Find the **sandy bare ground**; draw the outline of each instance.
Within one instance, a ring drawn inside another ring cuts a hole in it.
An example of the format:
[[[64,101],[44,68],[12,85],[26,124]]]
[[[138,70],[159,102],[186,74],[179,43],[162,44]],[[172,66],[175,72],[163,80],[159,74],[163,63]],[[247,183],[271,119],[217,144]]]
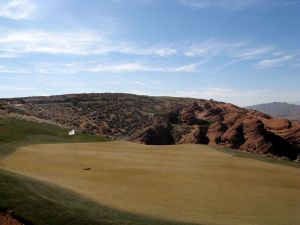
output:
[[[0,162],[0,166],[6,169],[61,185],[97,201],[102,204],[127,211],[137,213],[179,221],[194,222],[208,224],[226,224],[287,225],[298,224],[300,220],[300,170],[296,168],[278,165],[250,159],[240,158],[218,151],[211,147],[200,145],[154,146],[148,146],[119,141],[119,142],[61,144],[44,144],[25,146]]]

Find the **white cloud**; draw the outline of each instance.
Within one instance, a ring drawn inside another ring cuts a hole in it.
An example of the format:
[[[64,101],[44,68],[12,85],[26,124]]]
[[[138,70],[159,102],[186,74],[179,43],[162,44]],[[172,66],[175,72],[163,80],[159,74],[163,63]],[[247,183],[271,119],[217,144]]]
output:
[[[265,59],[260,61],[255,65],[259,68],[268,68],[281,66],[289,62],[294,59],[294,56],[292,55],[285,55],[280,57],[271,59]]]
[[[84,31],[76,32],[53,32],[31,31],[10,31],[12,32],[3,33],[0,38],[0,51],[3,55],[8,54],[23,55],[21,54],[36,53],[58,54],[75,55],[83,55],[95,50],[95,46],[100,45],[102,41],[102,37],[94,32],[88,32]],[[107,51],[108,50],[102,47],[102,52]]]
[[[186,72],[190,73],[197,72],[199,71],[200,63],[191,63],[193,64],[183,65],[185,66],[181,66],[174,68],[169,69],[174,72]]]
[[[184,55],[191,57],[204,56],[208,57],[209,56],[221,55],[222,54],[228,55],[230,51],[233,51],[233,49],[238,49],[246,45],[246,43],[242,41],[241,42],[237,41],[236,42],[232,41],[219,41],[214,39],[210,39],[202,42],[199,42],[192,45],[186,49],[184,51]]]
[[[175,72],[188,73],[193,73],[199,71],[199,64],[191,64],[180,66],[174,66],[162,65],[158,66],[156,65],[152,65],[140,62],[127,62],[125,63],[116,63],[112,64],[98,63],[86,63],[84,64],[80,63],[58,64],[37,64],[35,67],[34,72],[44,74],[65,74],[88,73],[120,73],[141,72],[156,72],[171,73]]]
[[[0,16],[3,17],[16,20],[29,19],[33,14],[35,12],[36,6],[33,1],[34,0],[0,0]]]
[[[233,52],[228,55],[233,58],[235,59],[231,60],[230,60],[217,67],[218,70],[222,69],[226,67],[234,64],[239,63],[246,60],[253,60],[262,57],[267,53],[271,52],[274,49],[271,47],[257,47],[259,48],[243,49],[237,49],[233,51]]]
[[[7,58],[20,56],[31,53],[46,54],[80,55],[101,55],[115,53],[138,55],[155,55],[164,57],[174,55],[176,54],[176,50],[170,47],[158,45],[156,46],[141,46],[123,41],[113,41],[105,34],[100,34],[97,32],[88,30],[70,31],[64,31],[60,32],[38,31],[4,31],[0,32],[0,58],[8,57]]]
[[[190,7],[201,9],[206,8],[210,8],[214,7],[230,9],[235,10],[239,10],[247,8],[261,3],[265,2],[265,0],[178,0],[179,3]]]
[[[249,47],[249,43],[245,41],[221,41],[213,39],[209,39],[204,41],[193,44],[191,46],[184,50],[183,54],[189,57],[205,57],[224,56],[232,58],[236,58],[246,60],[250,59],[254,59],[260,56],[270,52],[274,49],[270,46],[256,47]]]
[[[120,42],[122,43],[111,43],[112,46],[116,46],[110,49],[110,52],[109,51],[106,53],[114,52],[122,53],[125,54],[140,55],[145,56],[150,55],[154,55],[163,57],[172,56],[177,54],[177,50],[173,48],[166,46],[159,45],[157,46],[138,46],[134,44],[128,43],[124,43]]]
[[[164,57],[181,56],[189,58],[197,58],[203,64],[216,57],[222,56],[223,64],[216,68],[221,68],[246,60],[258,60],[269,57],[268,55],[276,54],[276,52],[273,53],[274,48],[270,46],[253,46],[245,40],[223,40],[211,39],[194,42],[158,43],[150,45],[117,40],[109,34],[105,33],[101,33],[91,30],[63,31],[40,31],[36,30],[30,31],[10,31],[0,30],[0,58],[6,58],[23,57],[29,54],[39,54],[58,55],[73,56],[108,55],[116,53],[126,55],[154,57],[152,56]],[[289,59],[290,56],[280,55],[280,59],[269,59],[260,61],[257,65],[259,67],[271,67]],[[185,72],[189,71],[194,71],[199,65],[189,65],[189,67],[177,68],[173,69],[181,70]],[[137,70],[140,65],[131,65],[131,68]],[[157,72],[162,71],[163,68],[156,68]],[[143,71],[146,71],[145,65],[143,65]],[[154,67],[150,69],[154,72]],[[125,70],[125,68],[120,69]]]
[[[0,32],[0,58],[9,58],[21,56],[27,54],[46,54],[79,55],[105,55],[115,53],[133,55],[168,57],[178,55],[182,55],[188,57],[212,57],[220,55],[231,57],[243,58],[247,59],[254,58],[259,55],[270,51],[271,47],[249,48],[247,42],[243,41],[222,41],[210,39],[193,43],[187,43],[181,44],[177,43],[146,45],[142,45],[125,41],[119,41],[106,34],[101,34],[97,32],[88,30],[79,30],[77,31],[52,31],[4,31]]]
[[[261,48],[256,48],[248,49],[238,50],[235,54],[234,52],[233,57],[245,59],[253,59],[259,56],[269,52],[272,51],[273,48],[271,47],[259,47]]]

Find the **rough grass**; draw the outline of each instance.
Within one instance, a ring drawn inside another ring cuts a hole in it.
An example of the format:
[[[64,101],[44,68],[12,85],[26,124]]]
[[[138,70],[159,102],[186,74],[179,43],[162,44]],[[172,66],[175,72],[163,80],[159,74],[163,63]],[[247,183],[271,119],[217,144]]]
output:
[[[253,159],[269,163],[287,166],[293,167],[300,168],[300,163],[298,162],[292,161],[288,159],[283,157],[281,158],[279,158],[273,155],[260,154],[232,149],[223,147],[214,147],[215,150],[219,151],[238,157],[242,158],[246,158]]]

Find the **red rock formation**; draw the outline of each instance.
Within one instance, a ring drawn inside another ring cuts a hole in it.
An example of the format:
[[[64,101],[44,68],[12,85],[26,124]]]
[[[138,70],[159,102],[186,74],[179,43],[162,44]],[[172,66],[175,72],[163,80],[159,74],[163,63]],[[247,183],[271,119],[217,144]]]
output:
[[[286,157],[295,160],[300,154],[300,124],[282,119],[274,119],[267,115],[253,110],[246,110],[230,104],[214,102],[211,101],[207,102],[203,102],[194,103],[189,106],[180,108],[170,112],[164,117],[164,123],[168,125],[169,133],[173,135],[173,144],[179,144],[188,143],[218,145],[259,154],[269,154]],[[139,141],[148,144],[155,144],[150,141],[149,133],[145,127],[145,135],[141,134]],[[147,142],[143,141],[146,137]]]
[[[173,138],[171,134],[171,129],[169,124],[161,122],[158,122],[154,124],[141,131],[136,134],[135,135],[133,139],[137,141],[138,142],[151,145],[165,145],[174,144]]]
[[[209,100],[162,97],[141,96],[125,94],[107,94],[85,94],[27,98],[10,99],[0,100],[0,114],[11,113],[28,116],[54,122],[67,127],[75,128],[81,131],[94,133],[120,139],[127,139],[147,144],[179,144],[188,143],[218,145],[261,154],[270,154],[287,157],[291,159],[300,159],[300,122],[290,121],[283,119],[275,119],[263,113],[253,110],[244,109],[231,104]]]

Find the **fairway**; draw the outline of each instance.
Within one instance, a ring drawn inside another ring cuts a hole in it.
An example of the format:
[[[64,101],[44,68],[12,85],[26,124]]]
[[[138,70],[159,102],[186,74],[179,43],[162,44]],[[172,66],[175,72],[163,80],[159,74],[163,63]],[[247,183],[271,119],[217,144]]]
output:
[[[126,211],[170,220],[206,224],[260,224],[265,225],[272,224],[297,224],[300,219],[300,170],[296,168],[274,164],[246,158],[240,158],[218,151],[214,147],[199,145],[149,146],[120,141],[114,142],[88,143],[42,144],[29,145],[21,147],[15,152],[0,161],[0,166],[5,169],[57,184],[98,202],[103,205]]]

